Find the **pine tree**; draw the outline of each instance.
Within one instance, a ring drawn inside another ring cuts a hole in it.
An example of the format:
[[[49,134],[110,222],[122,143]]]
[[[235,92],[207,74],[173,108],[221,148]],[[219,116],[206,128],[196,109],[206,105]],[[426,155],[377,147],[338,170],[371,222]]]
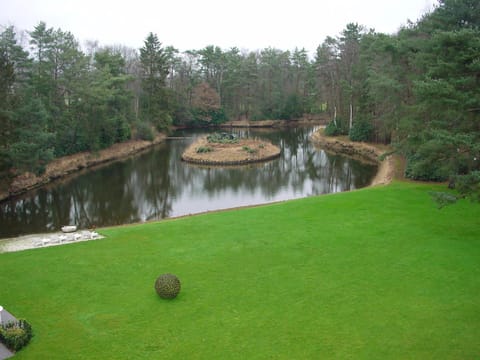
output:
[[[142,116],[143,120],[151,123],[159,129],[165,129],[171,122],[172,105],[171,103],[172,97],[166,86],[166,78],[169,72],[169,63],[168,58],[158,39],[157,35],[150,33],[144,43],[144,47],[140,49],[140,59],[142,71],[142,83],[143,95],[141,103]]]

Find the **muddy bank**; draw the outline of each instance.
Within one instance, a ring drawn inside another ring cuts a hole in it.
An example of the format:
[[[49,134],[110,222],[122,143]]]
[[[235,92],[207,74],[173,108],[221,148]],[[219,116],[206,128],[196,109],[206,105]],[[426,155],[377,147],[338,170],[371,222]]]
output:
[[[285,127],[306,126],[325,125],[328,121],[322,118],[318,117],[304,117],[304,118],[293,120],[261,120],[257,121],[245,120],[238,120],[230,121],[220,125],[219,126],[223,128],[270,128]]]
[[[352,142],[346,137],[327,137],[322,134],[323,130],[319,130],[312,135],[311,139],[313,143],[327,150],[338,153],[343,154],[360,159],[364,159],[368,161],[377,163],[379,167],[376,175],[369,186],[388,184],[396,177],[398,172],[396,168],[396,164],[398,160],[394,155],[385,156],[383,160],[379,159],[393,150],[389,147],[384,145],[370,144],[359,142]]]
[[[212,143],[208,142],[207,138],[203,137],[192,144],[186,149],[182,156],[182,160],[188,162],[203,165],[240,165],[271,160],[279,156],[281,152],[280,148],[266,141],[259,140],[245,139],[240,140],[236,143],[223,144],[221,143]],[[204,152],[199,152],[198,149],[209,149]]]
[[[0,201],[4,200],[12,196],[20,194],[32,189],[37,188],[50,182],[86,168],[127,157],[148,148],[165,140],[166,136],[159,133],[153,141],[139,140],[132,140],[122,143],[115,144],[109,148],[101,150],[97,152],[83,152],[56,159],[47,165],[45,173],[39,176],[28,172],[15,177],[7,189],[0,190]]]

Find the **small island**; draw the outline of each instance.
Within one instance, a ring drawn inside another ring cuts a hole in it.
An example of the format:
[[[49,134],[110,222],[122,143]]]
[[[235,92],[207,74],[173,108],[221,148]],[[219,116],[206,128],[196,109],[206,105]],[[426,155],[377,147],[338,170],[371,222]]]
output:
[[[235,135],[227,133],[216,133],[200,138],[186,149],[182,156],[182,160],[192,163],[204,165],[240,165],[271,160],[280,156],[281,149],[265,140],[255,139],[239,138]]]

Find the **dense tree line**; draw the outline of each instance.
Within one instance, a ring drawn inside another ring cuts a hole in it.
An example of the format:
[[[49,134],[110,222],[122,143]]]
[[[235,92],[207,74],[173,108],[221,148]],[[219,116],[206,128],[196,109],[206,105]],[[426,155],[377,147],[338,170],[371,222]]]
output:
[[[293,51],[286,51],[270,48],[255,52],[241,51],[236,47],[225,51],[215,46],[207,46],[206,48],[177,55],[173,59],[168,83],[176,97],[177,109],[173,120],[179,124],[219,123],[229,119],[246,119],[251,120],[274,119],[284,119],[288,120],[302,117],[304,113],[311,113],[319,99],[315,98],[314,64],[309,61],[307,50],[298,48]]]
[[[283,51],[269,48],[258,52],[242,52],[235,47],[226,51],[214,46],[182,53],[170,46],[164,48],[155,34],[148,34],[140,51],[120,46],[99,47],[96,42],[88,42],[84,51],[71,33],[49,27],[41,21],[32,31],[16,34],[14,27],[6,27],[0,34],[0,95],[1,169],[14,169],[18,172],[25,171],[42,172],[48,162],[54,158],[87,150],[95,151],[134,137],[152,139],[155,131],[164,131],[171,125],[194,125],[217,124],[230,119],[294,119],[312,111],[315,102],[313,64],[309,61],[306,50]]]
[[[317,49],[317,68],[327,103],[333,122],[327,127],[327,132],[349,134],[352,140],[361,140],[392,143],[408,158],[407,176],[423,180],[446,180],[455,175],[473,174],[478,178],[480,152],[480,2],[472,0],[441,0],[437,8],[415,23],[410,23],[393,36],[367,31],[358,25],[350,24],[337,39],[329,38]]]
[[[338,36],[325,38],[311,59],[304,48],[287,51],[271,48],[255,51],[224,49],[214,46],[182,52],[170,46],[163,46],[155,34],[148,34],[140,51],[123,47],[102,47],[90,42],[83,51],[71,33],[53,29],[41,23],[25,35],[16,34],[13,27],[4,28],[0,36],[0,134],[1,167],[40,172],[52,158],[85,150],[97,150],[132,137],[151,139],[155,131],[161,131],[172,125],[193,125],[216,124],[229,120],[295,119],[307,114],[321,114],[332,120],[326,129],[328,134],[348,134],[352,140],[391,143],[408,158],[407,175],[415,179],[444,180],[454,175],[478,176],[480,153],[479,143],[480,125],[480,6],[477,0],[440,0],[438,6],[415,23],[409,23],[393,35],[382,34],[351,23]]]

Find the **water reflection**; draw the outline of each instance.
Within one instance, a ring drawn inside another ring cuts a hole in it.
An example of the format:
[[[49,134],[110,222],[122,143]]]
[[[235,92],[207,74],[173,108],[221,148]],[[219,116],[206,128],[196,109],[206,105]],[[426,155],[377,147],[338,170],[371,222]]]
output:
[[[0,204],[0,237],[8,237],[23,234],[56,231],[64,224],[76,224],[83,228],[139,222],[206,211],[289,199],[349,190],[367,186],[377,168],[342,156],[330,154],[314,147],[308,140],[313,128],[295,128],[286,130],[235,130],[240,136],[261,137],[281,147],[282,155],[279,159],[263,164],[240,167],[200,167],[179,161],[183,150],[202,133],[189,131],[176,134],[187,139],[180,140],[170,140],[146,153],[96,169],[56,183],[23,196]]]

